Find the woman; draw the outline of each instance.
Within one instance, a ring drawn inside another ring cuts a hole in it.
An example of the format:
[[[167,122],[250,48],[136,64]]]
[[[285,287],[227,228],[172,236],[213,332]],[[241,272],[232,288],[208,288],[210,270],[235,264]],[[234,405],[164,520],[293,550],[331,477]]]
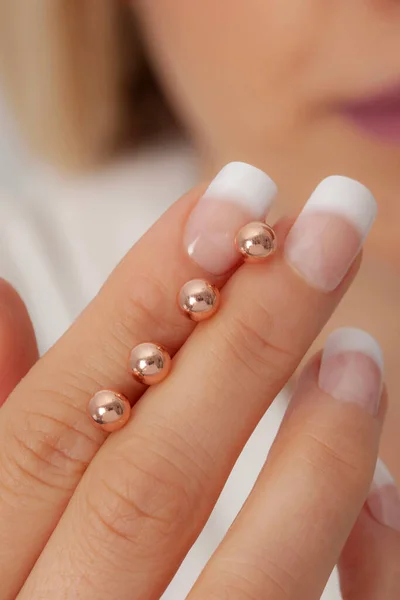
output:
[[[270,203],[272,181],[255,169],[234,163],[210,187],[214,200],[223,189],[248,200],[245,213],[235,222],[235,204],[207,221],[199,209],[205,188],[197,189],[175,206],[129,254],[98,298],[66,336],[35,367],[2,409],[2,428],[14,441],[8,451],[3,485],[8,491],[0,517],[8,554],[0,562],[9,582],[3,597],[13,598],[28,577],[20,597],[158,598],[200,530],[247,437],[333,311],[357,270],[355,252],[373,220],[374,204],[367,189],[347,179],[329,179],[315,189],[311,205],[330,215],[329,224],[304,213],[296,223],[283,221],[276,227],[282,250],[266,266],[241,267],[230,277],[233,230],[246,217],[261,218],[250,211],[261,176],[264,213]],[[380,214],[368,238],[361,272],[328,325],[350,324],[375,333],[384,347],[388,390],[395,397],[398,280],[397,215],[400,103],[399,6],[389,3],[324,3],[320,1],[280,3],[161,0],[156,3],[144,0],[133,5],[133,13],[152,64],[180,122],[188,129],[209,180],[225,163],[240,160],[265,170],[279,186],[279,212],[296,215],[320,180],[336,172],[364,182],[378,199]],[[313,359],[300,381],[282,431],[252,497],[190,597],[318,598],[367,495],[385,406],[380,398],[382,361],[376,343],[362,333],[348,330],[329,338],[322,358]],[[114,21],[120,9],[107,3],[44,3],[22,8],[14,2],[2,22],[11,45],[16,29],[26,45],[6,60],[10,89],[32,139],[40,141],[41,149],[63,163],[89,163],[108,147],[120,123],[123,106],[118,83],[135,76],[143,83],[140,62],[119,71]],[[372,492],[342,554],[343,593],[349,598],[398,597],[398,497],[387,470],[380,465]],[[115,386],[135,400],[143,392],[122,374],[125,354],[134,344],[151,338],[176,351],[191,333],[169,380],[145,394],[129,424],[95,455],[104,438],[76,414],[100,387]],[[206,275],[221,286],[227,277],[221,312],[214,319],[192,333],[165,300],[187,279]],[[394,474],[399,472],[397,440],[400,407],[391,403],[381,453]],[[13,322],[24,323],[24,341],[31,325],[13,293],[6,286],[3,295]],[[11,388],[36,358],[33,341],[21,362],[16,359],[7,384]],[[214,248],[212,257],[194,245],[201,232],[206,242],[215,223],[219,228],[212,240],[228,240],[229,247]],[[125,205],[117,204],[117,219],[130,223]],[[343,380],[349,348],[354,355],[349,378]],[[109,223],[101,238],[114,241],[118,238]],[[50,90],[37,86],[41,68]],[[87,250],[77,260],[87,275]],[[22,547],[22,532],[30,529],[29,543]],[[74,281],[71,267],[60,279]],[[174,597],[187,591],[184,584],[174,590]],[[84,206],[75,213],[85,223]],[[233,348],[241,341],[245,356]],[[21,347],[13,335],[16,357]],[[71,294],[70,285],[56,289]],[[132,273],[137,284],[130,292]],[[25,70],[29,58],[35,69]],[[182,240],[192,261],[182,251]]]

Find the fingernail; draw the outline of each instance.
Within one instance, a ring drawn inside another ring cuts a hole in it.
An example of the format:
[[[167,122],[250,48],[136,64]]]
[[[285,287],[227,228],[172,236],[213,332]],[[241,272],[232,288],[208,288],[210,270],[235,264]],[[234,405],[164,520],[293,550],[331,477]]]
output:
[[[367,505],[373,517],[381,524],[400,532],[400,495],[393,477],[386,466],[381,459],[378,459],[370,492],[367,501]]]
[[[341,176],[332,176],[322,181],[313,193],[290,231],[285,244],[285,255],[289,263],[314,287],[329,292],[336,288],[345,276],[358,253],[374,221],[377,210],[376,202],[370,191],[357,181]]]
[[[351,328],[343,328],[337,330],[328,337],[322,356],[319,377],[319,387],[339,401],[358,404],[373,415],[377,414],[379,407],[382,389],[383,365],[383,359],[382,352],[378,343],[372,336],[363,330]]]
[[[189,217],[184,235],[184,244],[190,257],[205,270],[213,274],[220,275],[228,271],[241,259],[235,248],[234,241],[235,236],[241,227],[250,221],[257,220],[264,218],[273,201],[277,191],[276,185],[263,171],[248,164],[239,162],[232,162],[225,166],[214,179],[204,194],[200,199]]]

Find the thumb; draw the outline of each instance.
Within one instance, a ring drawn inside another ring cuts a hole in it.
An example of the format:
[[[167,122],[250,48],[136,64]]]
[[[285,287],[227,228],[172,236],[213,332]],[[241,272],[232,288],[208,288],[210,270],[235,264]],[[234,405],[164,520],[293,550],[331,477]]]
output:
[[[4,280],[0,278],[0,406],[3,404],[13,389],[26,374],[38,359],[38,350],[35,335],[31,321],[24,303],[18,294],[10,284]]]

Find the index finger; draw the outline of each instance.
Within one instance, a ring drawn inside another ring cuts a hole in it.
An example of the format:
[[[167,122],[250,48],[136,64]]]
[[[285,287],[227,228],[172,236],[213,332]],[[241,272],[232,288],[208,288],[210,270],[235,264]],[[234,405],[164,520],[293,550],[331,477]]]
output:
[[[95,430],[86,413],[87,404],[91,396],[101,388],[110,388],[123,393],[135,402],[145,390],[127,372],[127,361],[130,349],[141,342],[154,341],[166,347],[172,354],[180,347],[192,330],[193,324],[180,314],[175,302],[177,290],[189,279],[204,277],[221,286],[237,263],[238,256],[233,249],[234,235],[240,226],[265,214],[275,194],[276,188],[270,178],[260,170],[242,163],[233,163],[224,168],[204,194],[204,187],[193,190],[174,205],[132,249],[113,273],[99,294],[74,325],[35,367],[12,395],[0,413],[0,530],[3,542],[0,552],[0,579],[7,582],[3,598],[13,597],[42,549],[89,463],[105,439],[104,432]],[[26,531],[31,532],[27,542]]]

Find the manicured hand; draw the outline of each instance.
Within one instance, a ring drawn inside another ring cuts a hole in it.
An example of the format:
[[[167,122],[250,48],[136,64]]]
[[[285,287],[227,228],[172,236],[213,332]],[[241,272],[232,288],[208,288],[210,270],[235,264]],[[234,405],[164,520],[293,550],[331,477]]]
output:
[[[195,189],[174,205],[125,257],[93,302],[60,341],[38,361],[0,409],[0,600],[78,599],[93,600],[158,600],[202,529],[239,454],[260,418],[287,382],[353,280],[360,263],[359,250],[373,220],[376,205],[364,186],[344,178],[329,178],[319,186],[295,223],[287,218],[275,226],[280,250],[265,264],[241,264],[232,242],[239,227],[266,214],[275,191],[271,180],[255,168],[235,163],[226,167],[204,195],[204,187]],[[381,466],[372,494],[368,495],[376,463],[386,400],[382,379],[382,358],[378,344],[365,332],[346,328],[330,337],[322,355],[315,356],[301,374],[292,402],[266,464],[246,504],[188,598],[295,600],[318,599],[335,564],[341,559],[343,589],[347,600],[393,600],[399,596],[400,504],[395,486]],[[126,372],[130,349],[144,341],[156,341],[175,355],[169,378],[147,390]],[[180,314],[174,297],[185,281],[201,277],[221,287],[221,307],[213,319],[196,326]],[[127,395],[135,407],[125,428],[108,436],[94,427],[86,412],[90,398],[102,388],[114,389]]]

